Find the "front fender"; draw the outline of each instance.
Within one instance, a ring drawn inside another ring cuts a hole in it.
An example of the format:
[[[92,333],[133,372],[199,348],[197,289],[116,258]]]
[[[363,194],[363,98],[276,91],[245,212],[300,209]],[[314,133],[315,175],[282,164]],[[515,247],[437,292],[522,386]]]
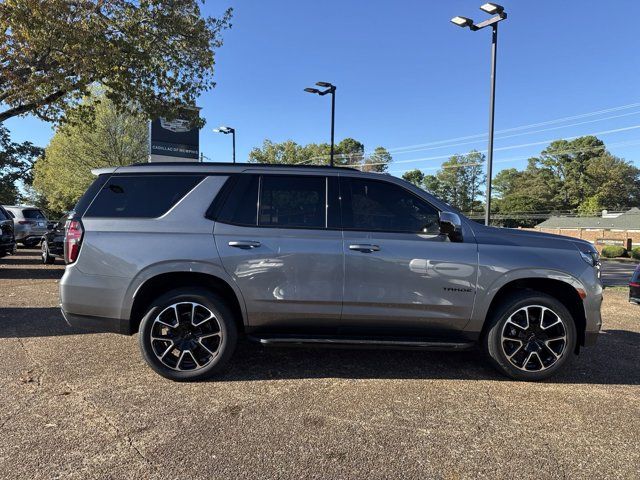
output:
[[[523,268],[515,269],[504,272],[496,271],[495,267],[482,266],[479,272],[479,279],[476,300],[472,317],[470,321],[465,328],[465,332],[471,332],[478,333],[482,331],[490,306],[496,295],[503,288],[514,281],[529,279],[562,281],[576,289],[586,290],[584,284],[574,276],[566,272],[560,270],[548,268]]]

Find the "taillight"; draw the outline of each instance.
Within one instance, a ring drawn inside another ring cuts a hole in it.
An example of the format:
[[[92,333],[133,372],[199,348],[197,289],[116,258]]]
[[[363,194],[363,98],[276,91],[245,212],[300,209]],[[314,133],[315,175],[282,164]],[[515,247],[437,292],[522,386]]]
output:
[[[22,225],[28,225],[35,224],[35,222],[33,221],[27,220],[24,220],[17,222]]]
[[[77,219],[72,219],[67,222],[64,245],[65,262],[68,264],[75,262],[78,257],[84,231],[81,221]]]

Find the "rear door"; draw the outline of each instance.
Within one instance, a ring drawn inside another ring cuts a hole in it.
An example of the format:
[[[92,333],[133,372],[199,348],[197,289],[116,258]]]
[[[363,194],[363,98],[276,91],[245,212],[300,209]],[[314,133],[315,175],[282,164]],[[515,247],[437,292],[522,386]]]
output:
[[[344,235],[345,271],[345,287],[343,311],[343,324],[346,329],[356,329],[388,334],[445,334],[462,330],[471,317],[475,294],[477,271],[477,246],[474,240],[454,244],[439,233],[439,211],[424,199],[392,182],[364,177],[341,177],[340,189]]]
[[[260,330],[301,329],[308,333],[315,329],[319,332],[332,331],[339,326],[342,302],[343,268],[342,236],[339,228],[337,200],[337,176],[306,175],[240,174],[230,180],[233,184],[215,217],[214,236],[224,267],[238,285],[244,298],[250,326]]]

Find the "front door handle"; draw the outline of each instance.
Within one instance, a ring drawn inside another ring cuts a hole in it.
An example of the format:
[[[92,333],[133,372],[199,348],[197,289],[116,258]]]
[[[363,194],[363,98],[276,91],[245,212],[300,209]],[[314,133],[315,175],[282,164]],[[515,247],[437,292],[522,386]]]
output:
[[[229,241],[228,244],[231,247],[239,248],[244,249],[252,249],[257,248],[261,246],[261,243],[258,241]]]
[[[378,245],[368,244],[352,244],[348,246],[350,250],[360,251],[362,252],[369,253],[380,250],[380,247]]]

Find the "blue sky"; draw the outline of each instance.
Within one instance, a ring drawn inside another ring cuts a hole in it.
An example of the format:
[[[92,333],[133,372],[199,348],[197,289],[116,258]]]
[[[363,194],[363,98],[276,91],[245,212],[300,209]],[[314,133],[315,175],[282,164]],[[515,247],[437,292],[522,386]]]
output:
[[[199,103],[207,124],[200,134],[201,150],[214,161],[231,161],[231,137],[211,132],[220,124],[236,127],[238,160],[246,160],[249,150],[267,138],[277,141],[292,139],[299,143],[329,142],[329,97],[311,96],[302,90],[320,80],[337,84],[336,140],[350,136],[363,142],[369,151],[380,145],[390,148],[396,163],[389,170],[396,175],[416,167],[432,173],[448,155],[486,148],[490,55],[490,30],[474,32],[454,26],[448,20],[457,14],[480,20],[489,17],[478,8],[483,0],[411,1],[348,0],[323,2],[271,0],[209,1],[204,6],[206,14],[217,15],[230,5],[235,9],[232,29],[224,33],[225,44],[217,53],[216,88],[202,96]],[[640,15],[640,3],[636,0],[599,1],[591,0],[502,0],[510,18],[500,24],[496,108],[496,131],[571,117],[577,117],[497,135],[494,170],[525,166],[527,157],[539,153],[547,140],[599,132],[613,153],[640,164],[640,37],[632,24]],[[6,122],[15,139],[46,145],[53,132],[48,124],[26,117]]]

